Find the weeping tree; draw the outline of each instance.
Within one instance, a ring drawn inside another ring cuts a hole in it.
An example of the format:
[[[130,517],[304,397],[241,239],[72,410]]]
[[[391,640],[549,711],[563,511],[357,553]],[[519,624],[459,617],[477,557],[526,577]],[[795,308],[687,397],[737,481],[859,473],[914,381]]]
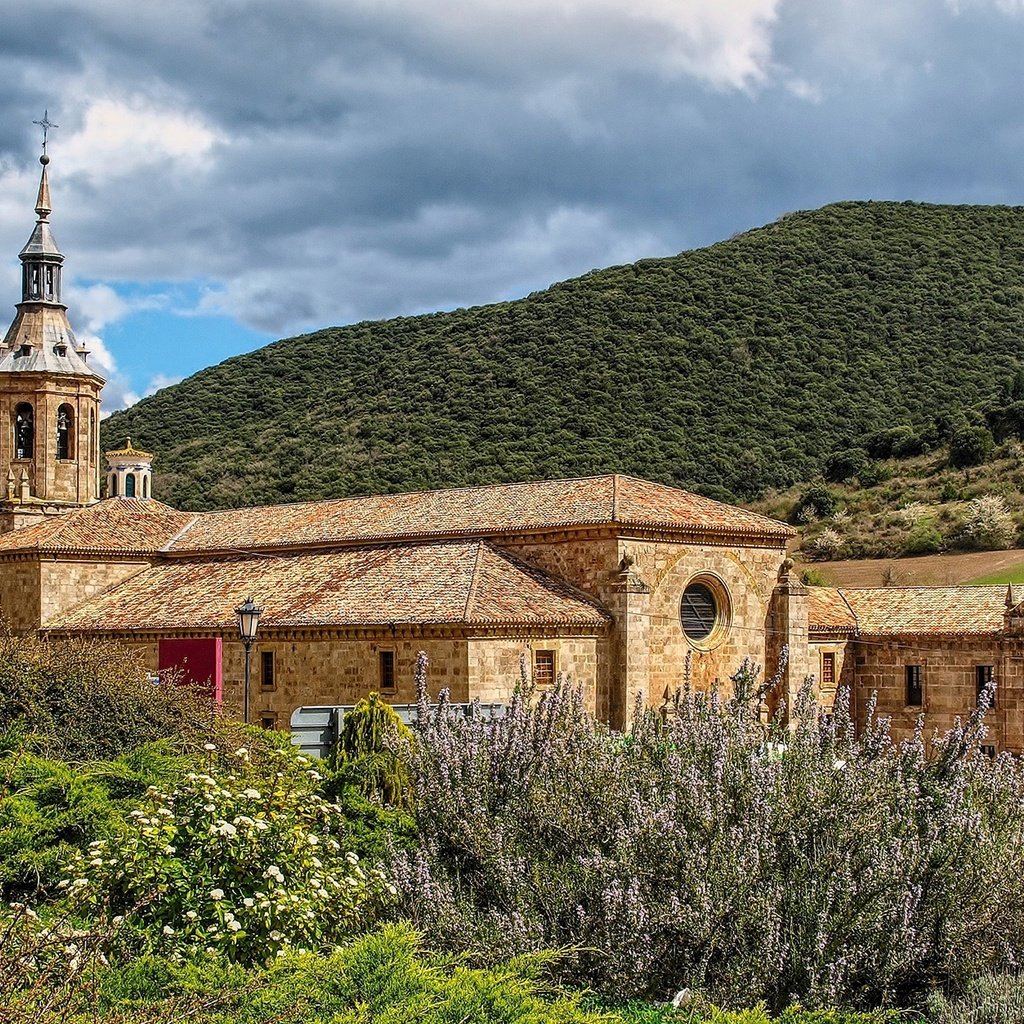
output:
[[[345,714],[335,754],[335,767],[358,785],[366,796],[379,798],[383,803],[393,806],[405,806],[408,801],[408,776],[404,754],[413,736],[389,704],[377,692],[372,692],[369,696],[359,701],[352,710]]]

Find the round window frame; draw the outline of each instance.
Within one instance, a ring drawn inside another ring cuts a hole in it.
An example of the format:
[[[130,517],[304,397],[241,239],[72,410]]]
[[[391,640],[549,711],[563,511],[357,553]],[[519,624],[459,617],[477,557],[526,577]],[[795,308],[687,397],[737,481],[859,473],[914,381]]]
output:
[[[678,609],[679,626],[685,641],[693,649],[704,652],[713,650],[718,647],[727,639],[732,623],[733,606],[730,593],[723,579],[715,573],[704,571],[691,576],[685,583],[680,594]],[[701,585],[711,592],[715,605],[715,622],[710,632],[704,638],[696,639],[687,633],[683,621],[683,603],[687,590],[696,585]]]

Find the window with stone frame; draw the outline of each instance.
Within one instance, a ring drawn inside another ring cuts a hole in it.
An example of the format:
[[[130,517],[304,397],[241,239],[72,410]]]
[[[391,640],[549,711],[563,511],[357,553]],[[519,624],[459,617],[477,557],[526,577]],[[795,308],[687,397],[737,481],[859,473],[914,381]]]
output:
[[[394,650],[380,650],[378,654],[379,670],[379,689],[381,693],[396,693],[395,654]]]
[[[58,408],[56,423],[56,456],[58,460],[66,461],[74,458],[73,443],[74,412],[70,404],[63,404]]]
[[[15,413],[14,436],[15,459],[32,459],[34,455],[34,411],[32,405],[28,403],[21,403],[16,406]]]
[[[905,668],[905,704],[909,707],[923,707],[923,667],[919,664],[907,664]]]
[[[975,665],[976,689],[976,697],[979,701],[982,694],[986,689],[991,687],[994,679],[994,665]],[[990,708],[995,708],[996,704],[995,693],[992,691]]]
[[[835,652],[823,652],[821,656],[821,674],[820,679],[822,688],[834,688],[836,683],[836,656]]]
[[[275,667],[274,652],[270,650],[261,651],[261,689],[266,690],[274,690],[276,686]]]
[[[270,730],[276,729],[277,725],[277,716],[272,713],[263,713],[260,717],[260,724],[262,728]]]
[[[556,673],[556,659],[554,650],[535,650],[534,655],[534,682],[537,687],[544,688],[550,688],[554,684]]]

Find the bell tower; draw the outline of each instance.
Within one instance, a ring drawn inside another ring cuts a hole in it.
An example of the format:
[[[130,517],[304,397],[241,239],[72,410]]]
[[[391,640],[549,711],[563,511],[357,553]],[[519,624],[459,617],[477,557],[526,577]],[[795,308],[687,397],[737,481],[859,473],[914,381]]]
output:
[[[41,175],[35,210],[38,220],[20,255],[22,266],[22,297],[0,350],[0,534],[99,499],[99,438],[100,394],[105,380],[87,364],[88,349],[79,345],[71,328],[61,296],[63,257],[50,228],[51,201],[47,172],[45,129],[53,126],[45,116]]]

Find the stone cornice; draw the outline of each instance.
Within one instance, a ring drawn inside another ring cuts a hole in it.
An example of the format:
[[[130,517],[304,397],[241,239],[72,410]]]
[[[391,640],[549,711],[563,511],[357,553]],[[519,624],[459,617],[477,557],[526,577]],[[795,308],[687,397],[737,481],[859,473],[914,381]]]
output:
[[[608,635],[609,627],[585,623],[572,623],[537,625],[530,623],[497,623],[485,625],[469,625],[457,623],[423,624],[396,623],[393,628],[388,624],[369,625],[301,626],[268,626],[260,629],[256,642],[322,641],[329,640],[392,642],[397,640],[430,638],[464,640],[504,638],[602,638]],[[44,626],[41,631],[52,636],[85,636],[132,642],[149,642],[172,638],[221,638],[226,642],[240,642],[236,631],[202,627],[170,629],[128,630],[123,629],[97,630],[48,629]]]

